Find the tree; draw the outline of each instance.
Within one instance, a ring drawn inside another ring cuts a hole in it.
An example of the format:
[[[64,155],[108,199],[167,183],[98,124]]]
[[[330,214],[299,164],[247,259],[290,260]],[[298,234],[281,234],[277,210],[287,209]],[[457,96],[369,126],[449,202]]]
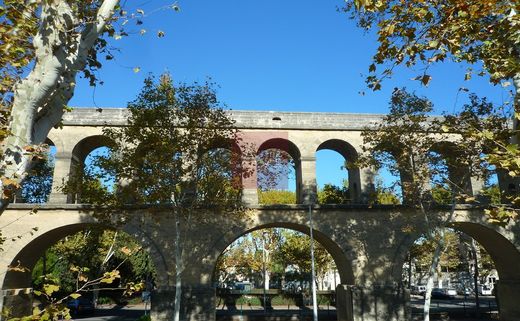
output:
[[[123,287],[129,283],[143,283],[155,274],[154,268],[150,261],[150,257],[131,236],[123,232],[107,230],[90,229],[69,236],[61,240],[46,251],[44,255],[37,263],[32,272],[33,283],[37,289],[42,289],[44,285],[43,281],[46,276],[51,275],[58,280],[61,293],[73,293],[78,290],[77,275],[72,275],[71,270],[78,268],[82,269],[84,278],[91,280],[108,271],[118,270],[120,274],[118,287]],[[95,287],[84,288],[84,291],[96,291]]]
[[[385,165],[395,176],[399,175],[404,204],[414,209],[423,217],[427,231],[426,238],[436,244],[429,271],[424,308],[424,319],[429,321],[429,310],[434,275],[437,269],[442,252],[445,247],[445,223],[451,219],[457,203],[473,200],[464,186],[471,176],[484,177],[487,173],[488,163],[480,157],[487,149],[489,142],[471,135],[475,128],[485,128],[497,138],[507,134],[507,126],[504,118],[494,118],[493,109],[487,102],[475,98],[471,105],[467,105],[459,115],[433,119],[427,117],[434,107],[428,100],[409,93],[402,89],[396,89],[392,94],[389,113],[373,128],[368,128],[362,132],[364,145],[360,163],[378,168]],[[432,197],[431,187],[439,189],[449,188],[451,195],[450,210],[445,218],[432,216],[430,209],[436,205]],[[450,140],[450,135],[458,137],[454,144],[447,144]],[[491,121],[485,120],[483,116],[489,116]]]
[[[174,86],[169,74],[163,74],[157,83],[152,76],[147,78],[139,97],[128,105],[129,115],[127,126],[116,128],[103,128],[103,134],[112,142],[109,153],[97,155],[89,168],[80,171],[80,175],[72,180],[66,191],[72,193],[80,193],[82,201],[94,205],[94,213],[99,219],[113,223],[127,221],[136,213],[133,209],[140,206],[150,207],[152,212],[156,211],[170,216],[174,219],[175,246],[175,276],[176,282],[174,320],[179,321],[182,292],[182,274],[186,267],[183,261],[184,251],[184,233],[190,233],[195,221],[203,221],[206,215],[240,215],[242,165],[241,158],[233,146],[240,144],[233,122],[218,100],[211,83]],[[106,184],[115,181],[115,189],[108,188]]]
[[[394,68],[403,64],[408,67],[421,64],[425,67],[416,79],[427,85],[432,77],[427,72],[429,65],[449,59],[458,62],[466,62],[470,64],[482,63],[483,71],[488,73],[493,84],[512,78],[516,89],[516,111],[519,112],[520,86],[520,18],[518,14],[520,6],[517,2],[507,0],[477,1],[469,0],[457,1],[453,0],[431,1],[412,0],[408,1],[396,1],[354,0],[346,3],[344,10],[357,20],[359,25],[366,29],[377,28],[379,46],[373,58],[373,63],[369,68],[370,75],[366,78],[369,87],[376,90],[380,88],[382,79],[390,77]],[[377,73],[377,64],[386,66],[382,72]],[[466,78],[470,78],[473,70],[469,65]]]
[[[2,108],[7,122],[2,122],[3,127],[0,170],[2,175],[2,193],[0,203],[0,210],[5,209],[10,197],[19,186],[30,164],[35,145],[43,143],[52,127],[58,124],[67,108],[66,103],[72,98],[77,73],[81,71],[95,79],[91,72],[101,66],[96,54],[106,51],[107,41],[101,37],[106,33],[114,33],[112,16],[118,5],[118,0],[106,0],[93,2],[71,1],[5,1],[0,10],[2,33],[5,37],[2,42],[1,47],[3,53],[0,67],[4,81],[1,88]],[[32,62],[31,71],[22,79],[23,74]]]
[[[266,190],[264,191],[260,189],[258,191],[259,204],[265,205],[282,204],[296,204],[296,193],[291,191],[281,190]]]
[[[287,231],[284,235],[284,239],[279,250],[276,254],[277,260],[281,262],[284,267],[291,265],[298,267],[301,272],[311,274],[310,237],[302,233],[293,231]],[[322,280],[328,270],[329,271],[334,263],[332,257],[322,245],[316,242],[315,243],[314,253],[317,277]]]
[[[318,189],[318,204],[346,204],[350,202],[350,195],[348,187],[348,181],[345,181],[342,187],[340,187],[330,184],[325,184],[322,189]]]
[[[519,141],[520,99],[520,17],[520,5],[518,1],[502,0],[481,1],[461,0],[423,1],[419,0],[401,1],[352,0],[347,2],[343,10],[358,21],[358,25],[365,29],[376,28],[378,36],[378,47],[373,57],[366,80],[368,87],[377,90],[381,88],[382,79],[391,77],[396,66],[404,65],[408,67],[420,65],[422,70],[415,79],[427,86],[432,77],[428,72],[430,65],[450,59],[453,61],[468,64],[465,79],[470,79],[473,73],[490,76],[490,81],[494,84],[502,83],[507,88],[512,80],[514,88],[514,107],[512,141],[504,143],[500,137],[494,139],[492,132],[480,132],[473,130],[472,135],[483,137],[489,140],[496,140],[495,144],[489,148],[487,158],[489,162],[512,177],[520,177],[520,165],[516,162],[520,157]],[[496,207],[489,211],[489,216],[499,224],[505,224],[517,215],[511,208]],[[515,207],[520,204],[519,194],[510,196],[510,201]],[[383,66],[383,70],[379,71],[379,66]]]

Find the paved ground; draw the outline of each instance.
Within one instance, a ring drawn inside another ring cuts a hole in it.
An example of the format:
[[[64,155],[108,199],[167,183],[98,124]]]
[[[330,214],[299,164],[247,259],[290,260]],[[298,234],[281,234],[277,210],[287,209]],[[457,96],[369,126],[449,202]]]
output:
[[[280,321],[280,317],[285,320],[308,320],[312,319],[312,308],[310,307],[302,310],[295,306],[275,306],[273,310],[265,317],[263,308],[258,306],[242,306],[238,305],[236,310],[232,311],[220,307],[217,311],[217,321],[234,320],[241,320],[240,315],[247,315],[247,321],[258,320],[268,320],[276,318]],[[448,311],[450,315],[450,320],[469,321],[473,321],[478,319],[471,317],[475,309],[474,297],[469,297],[465,298],[461,296],[451,300],[432,300],[431,312],[432,320],[440,320],[445,319],[442,313]],[[74,316],[73,320],[90,321],[134,321],[145,314],[145,308],[143,304],[128,306],[101,306],[92,314]],[[496,317],[496,303],[494,297],[480,297],[482,316],[488,319],[494,317],[489,313],[494,311]],[[413,295],[411,299],[413,318],[415,320],[421,320],[422,316],[422,297]],[[320,306],[320,320],[336,320],[334,307]]]

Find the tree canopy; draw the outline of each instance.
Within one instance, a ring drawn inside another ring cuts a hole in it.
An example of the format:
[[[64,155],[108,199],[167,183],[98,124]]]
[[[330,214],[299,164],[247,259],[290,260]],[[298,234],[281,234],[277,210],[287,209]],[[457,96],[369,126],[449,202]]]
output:
[[[487,72],[494,83],[509,79],[520,81],[520,18],[518,14],[520,7],[518,2],[506,0],[479,1],[469,0],[456,0],[424,1],[420,0],[398,1],[355,0],[346,2],[344,10],[357,20],[359,25],[366,29],[377,28],[379,46],[373,57],[373,63],[369,68],[370,74],[367,79],[368,86],[376,90],[381,87],[381,80],[390,76],[395,66],[403,64],[408,67],[421,63],[424,68],[416,78],[427,85],[432,77],[428,73],[428,65],[450,59],[458,62],[464,61],[470,64],[482,63],[483,69],[474,72]],[[466,78],[471,77],[474,68],[469,66]],[[384,70],[378,71],[377,65],[384,65]]]
[[[180,211],[188,207],[211,206],[226,209],[235,208],[240,202],[241,191],[242,165],[239,148],[240,142],[230,116],[223,108],[216,96],[211,83],[174,86],[171,77],[165,73],[157,83],[153,77],[147,78],[143,89],[136,100],[128,104],[129,113],[128,126],[117,128],[104,128],[103,133],[110,142],[109,152],[95,156],[91,164],[80,171],[65,188],[66,192],[79,195],[81,201],[97,206],[117,211],[129,205],[152,205],[166,208],[173,206]],[[113,188],[109,185],[116,183]]]

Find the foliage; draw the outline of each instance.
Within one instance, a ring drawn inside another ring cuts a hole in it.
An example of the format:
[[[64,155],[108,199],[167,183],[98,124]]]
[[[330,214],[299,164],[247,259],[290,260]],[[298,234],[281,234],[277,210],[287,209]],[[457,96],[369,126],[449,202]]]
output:
[[[440,258],[439,267],[439,272],[465,272],[472,273],[471,268],[473,261],[471,251],[471,245],[472,239],[462,233],[451,230],[447,230],[445,236],[445,248]],[[416,271],[419,275],[426,273],[431,264],[435,246],[435,242],[422,237],[413,244],[410,250],[410,254],[415,265]],[[479,244],[477,248],[479,257],[480,273],[485,275],[495,268],[493,261],[485,249]]]
[[[155,274],[154,267],[149,256],[130,235],[122,232],[116,232],[109,230],[99,230],[95,229],[81,232],[69,236],[61,240],[46,251],[44,257],[40,258],[33,270],[32,274],[34,287],[38,289],[44,286],[44,277],[50,275],[57,280],[61,293],[72,293],[77,291],[77,280],[71,272],[75,269],[81,269],[85,278],[91,280],[107,271],[118,270],[120,275],[120,284],[124,285],[131,282],[137,283],[142,282],[148,278],[153,278]],[[83,290],[93,290],[87,288]],[[117,283],[116,287],[121,286]]]
[[[461,264],[463,260],[459,250],[460,248],[459,244],[460,242],[459,234],[452,231],[447,231],[445,235],[445,247],[440,259],[439,268],[444,271],[455,271],[465,268]],[[410,250],[410,254],[412,257],[419,272],[427,272],[431,264],[436,244],[433,240],[429,240],[425,238],[421,238],[415,243]]]
[[[264,191],[260,189],[258,191],[259,204],[265,205],[282,204],[296,204],[296,193],[291,191],[281,190],[268,190]]]
[[[369,195],[369,204],[390,205],[397,205],[401,204],[401,199],[395,191],[396,187],[394,183],[391,187],[384,187],[382,180],[379,176],[376,176],[375,183],[375,191]]]
[[[277,255],[278,260],[284,262],[284,266],[292,265],[297,267],[301,273],[311,273],[311,267],[310,244],[311,239],[306,234],[290,231],[284,234],[284,240]],[[331,256],[323,246],[314,240],[314,252],[316,272],[317,276],[321,277],[331,268],[334,261]]]
[[[22,200],[26,203],[40,204],[47,202],[49,196],[51,192],[54,167],[54,157],[49,153],[47,153],[46,157],[40,160],[35,162],[35,164],[28,173],[26,178],[21,186],[21,194]]]
[[[257,156],[257,176],[259,189],[263,191],[272,190],[284,190],[288,189],[288,183],[295,170],[295,163],[291,156],[284,150],[273,148],[272,148],[261,151]]]
[[[495,118],[493,107],[484,100],[480,100],[473,96],[472,103],[466,106],[460,114],[434,118],[428,117],[434,106],[428,100],[409,93],[402,89],[395,89],[391,98],[390,113],[382,118],[381,122],[363,131],[363,154],[359,159],[360,165],[379,167],[386,166],[394,176],[400,176],[400,182],[404,204],[416,209],[423,217],[426,227],[425,239],[434,244],[434,249],[429,266],[424,308],[424,320],[429,321],[429,310],[433,285],[433,278],[442,258],[442,253],[448,241],[444,225],[453,218],[455,206],[458,202],[467,202],[475,200],[468,187],[471,177],[485,178],[489,171],[489,163],[481,155],[489,150],[489,140],[475,138],[479,128],[485,128],[496,137],[501,137],[507,130],[505,118]],[[448,203],[452,207],[446,216],[433,217],[429,208],[437,203]],[[482,116],[490,116],[491,121],[482,120]],[[446,200],[450,195],[452,200]]]
[[[129,205],[150,205],[167,208],[174,206],[177,212],[185,211],[187,203],[192,207],[209,205],[224,210],[236,207],[240,199],[241,162],[236,150],[232,147],[234,143],[239,143],[233,123],[217,99],[211,83],[174,86],[169,75],[163,75],[157,84],[152,77],[147,78],[143,89],[136,100],[128,105],[129,113],[128,126],[117,128],[103,128],[103,134],[112,142],[109,153],[95,156],[91,165],[75,176],[65,188],[66,192],[81,195],[82,201],[92,204],[102,212],[107,208],[112,212],[131,213],[124,209]],[[115,179],[118,183],[114,191],[106,186]]]
[[[489,204],[494,205],[499,205],[503,202],[501,202],[501,197],[500,188],[495,183],[494,185],[488,186],[481,190],[480,194],[485,197],[489,199]]]
[[[518,161],[520,154],[518,145],[509,143],[515,131],[511,130],[503,112],[502,108],[498,108],[484,98],[480,98],[472,94],[470,98],[470,103],[464,105],[460,113],[453,115],[445,115],[441,130],[458,134],[463,142],[456,151],[461,154],[472,153],[479,156],[478,158],[466,156],[479,165],[472,168],[473,172],[487,180],[490,175],[499,172],[507,173],[512,178],[520,175],[520,167]],[[500,225],[505,225],[518,215],[513,207],[520,205],[520,194],[504,190],[499,193],[508,198],[512,206],[493,206],[486,211],[490,222]],[[496,204],[503,202],[495,200]]]
[[[340,187],[330,184],[325,184],[322,189],[318,190],[318,204],[346,204],[350,202],[350,195],[348,187],[348,183],[342,187]]]
[[[384,166],[395,176],[401,176],[399,184],[403,192],[404,201],[413,206],[419,206],[427,193],[423,182],[429,182],[431,173],[429,161],[426,157],[434,142],[431,136],[434,129],[428,126],[428,114],[432,109],[432,104],[425,98],[421,98],[404,90],[396,89],[392,95],[390,106],[390,113],[383,118],[374,128],[368,128],[362,132],[363,142],[363,154],[359,160],[361,166],[373,166],[378,169]]]
[[[453,195],[452,191],[444,186],[434,186],[431,190],[432,198],[435,203],[445,205],[449,205],[451,204],[453,199]]]
[[[288,267],[291,267],[297,271],[297,278],[301,279],[304,276],[310,275],[311,269],[310,246],[310,238],[306,235],[302,233],[290,230],[275,228],[277,229],[270,229],[258,230],[240,238],[228,247],[224,253],[220,256],[217,265],[216,273],[218,273],[220,282],[227,282],[232,281],[238,277],[246,277],[251,279],[262,273],[264,264],[269,273],[275,273],[285,275]],[[315,254],[316,272],[318,277],[322,277],[332,266],[333,262],[332,258],[322,245],[315,241]],[[262,252],[265,246],[265,253]]]
[[[366,80],[368,87],[377,90],[381,88],[381,81],[391,76],[396,66],[403,65],[410,67],[418,64],[423,67],[415,79],[427,86],[432,76],[427,72],[430,65],[450,59],[454,61],[467,63],[465,80],[470,79],[474,73],[481,75],[488,74],[492,83],[496,84],[502,82],[502,86],[509,87],[511,79],[515,88],[514,94],[514,103],[513,132],[509,134],[513,141],[504,140],[500,134],[487,130],[479,131],[477,127],[467,131],[472,135],[495,143],[487,150],[486,159],[499,170],[514,178],[520,177],[520,151],[518,147],[519,135],[518,125],[520,118],[520,58],[520,5],[517,1],[499,0],[486,1],[458,0],[426,1],[418,0],[404,1],[355,0],[347,2],[344,11],[357,20],[360,27],[367,29],[377,28],[379,46],[373,57]],[[504,225],[517,216],[516,212],[508,206],[496,206],[487,211],[489,220],[499,225]],[[520,200],[519,194],[511,196],[510,202],[517,207]],[[385,67],[382,71],[378,72],[378,66]],[[473,97],[471,105],[476,105]]]
[[[276,254],[279,249],[281,242],[283,242],[281,230],[277,228],[271,229],[256,230],[240,238],[229,246],[219,258],[217,262],[217,270],[219,274],[219,278],[221,282],[233,281],[238,276],[244,276],[252,278],[263,273],[264,268],[269,275],[278,270],[277,262],[274,259]],[[259,278],[263,281],[263,276]]]
[[[432,77],[428,73],[428,65],[449,59],[471,63],[482,62],[484,69],[495,83],[505,79],[513,78],[520,74],[520,40],[518,36],[520,32],[520,4],[505,0],[480,1],[464,0],[420,1],[422,0],[400,1],[353,0],[347,2],[343,10],[358,21],[359,26],[366,29],[377,28],[378,40],[379,45],[369,68],[370,74],[367,78],[368,87],[378,90],[381,86],[381,80],[391,76],[396,65],[403,65],[410,67],[419,64],[426,66],[416,79],[427,85]],[[377,73],[377,65],[385,65],[384,71]],[[469,66],[466,78],[472,77],[473,69]]]
[[[116,128],[103,128],[103,134],[111,143],[109,153],[96,155],[91,165],[78,173],[65,188],[65,192],[80,196],[82,201],[93,205],[95,217],[110,224],[122,224],[141,212],[134,209],[146,207],[151,215],[158,212],[171,217],[174,221],[175,287],[181,290],[183,272],[187,267],[183,261],[185,242],[184,234],[193,233],[196,225],[194,221],[202,221],[209,215],[241,215],[241,179],[245,173],[242,169],[242,159],[253,159],[246,148],[240,148],[240,143],[234,123],[217,98],[212,83],[175,86],[169,74],[163,74],[157,83],[152,76],[145,79],[144,86],[137,98],[128,105],[129,116],[127,126]],[[174,311],[174,321],[180,320],[182,290],[175,292]],[[108,188],[107,184],[117,182],[115,188]]]

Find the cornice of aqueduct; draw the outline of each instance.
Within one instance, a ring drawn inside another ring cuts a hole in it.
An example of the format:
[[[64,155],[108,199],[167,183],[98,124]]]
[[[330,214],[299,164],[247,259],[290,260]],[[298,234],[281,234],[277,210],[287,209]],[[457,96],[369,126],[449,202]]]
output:
[[[383,114],[343,113],[313,112],[295,112],[273,111],[231,110],[227,111],[236,122],[235,127],[242,129],[284,129],[288,130],[292,129],[303,130],[348,130],[357,131],[381,121],[384,116]],[[125,126],[129,111],[125,108],[75,108],[72,112],[65,114],[63,118],[63,124],[66,126]]]

